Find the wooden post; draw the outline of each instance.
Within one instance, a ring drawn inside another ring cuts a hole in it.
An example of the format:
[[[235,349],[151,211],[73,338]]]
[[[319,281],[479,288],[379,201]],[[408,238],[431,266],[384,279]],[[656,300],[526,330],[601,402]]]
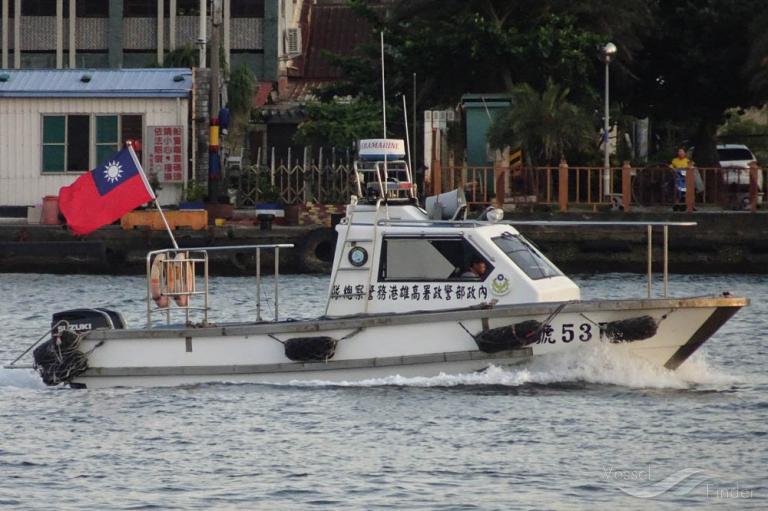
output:
[[[688,212],[694,212],[695,196],[695,170],[691,161],[686,171],[685,181],[686,185],[686,196],[685,194],[686,210]]]
[[[750,209],[753,213],[757,211],[758,195],[758,166],[756,161],[749,162],[749,187]]]
[[[494,205],[498,208],[502,208],[504,203],[505,195],[505,176],[508,169],[503,160],[497,160],[494,163],[493,171],[494,177],[494,190],[495,196]]]
[[[509,168],[509,148],[508,146],[502,151],[496,151],[496,156],[493,168],[495,201],[494,204],[497,208],[503,208],[505,196],[505,177]]]
[[[568,207],[568,165],[565,159],[561,159],[558,170],[558,180],[559,184],[558,197],[559,207],[561,212],[567,211]]]
[[[622,175],[621,179],[622,187],[622,197],[623,207],[625,212],[629,212],[631,208],[631,172],[632,170],[629,161],[624,161],[622,168]]]

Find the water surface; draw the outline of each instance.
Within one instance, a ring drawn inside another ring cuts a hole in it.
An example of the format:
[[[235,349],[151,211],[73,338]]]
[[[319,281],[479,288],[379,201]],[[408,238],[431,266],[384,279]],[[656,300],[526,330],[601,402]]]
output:
[[[726,290],[752,298],[752,305],[738,314],[676,373],[653,368],[640,361],[592,346],[577,354],[547,356],[515,369],[494,368],[482,374],[428,378],[390,378],[352,384],[314,382],[291,385],[267,385],[224,383],[153,389],[74,390],[45,388],[31,371],[0,371],[0,507],[11,509],[483,509],[759,509],[768,509],[768,399],[766,330],[768,326],[768,277],[748,275],[699,275],[673,278],[673,295],[702,295]],[[0,274],[1,319],[0,360],[8,361],[44,332],[54,311],[83,306],[103,306],[120,310],[132,326],[145,323],[144,279],[135,277]],[[323,313],[327,278],[311,276],[281,276],[280,316],[309,317]],[[254,287],[251,279],[214,278],[214,321],[254,316]],[[586,297],[634,297],[645,292],[645,278],[636,274],[577,275]]]

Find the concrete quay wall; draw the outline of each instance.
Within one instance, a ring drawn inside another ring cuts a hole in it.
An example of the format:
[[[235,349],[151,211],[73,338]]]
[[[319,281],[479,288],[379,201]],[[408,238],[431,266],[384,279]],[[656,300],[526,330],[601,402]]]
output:
[[[669,266],[672,273],[768,273],[768,214],[718,213],[669,214],[553,213],[508,214],[507,221],[628,221],[635,222],[696,221],[697,227],[669,227]],[[0,272],[120,274],[145,274],[146,252],[172,246],[166,232],[139,229],[123,230],[116,226],[109,226],[83,238],[77,238],[59,226],[30,225],[19,223],[0,224]],[[647,232],[645,226],[620,226],[602,227],[567,225],[517,225],[518,230],[540,247],[545,254],[565,272],[600,272],[621,271],[641,273],[646,272]],[[226,225],[201,231],[178,229],[175,234],[181,247],[189,247],[278,243],[292,243],[296,248],[280,250],[280,269],[282,273],[329,272],[336,238],[333,230],[317,226],[277,227],[269,231],[262,231],[256,226]],[[241,251],[211,254],[211,273],[223,275],[251,274],[255,269],[255,252]],[[654,271],[661,271],[663,238],[661,226],[652,231]],[[274,263],[269,251],[262,251],[262,271],[272,272]]]

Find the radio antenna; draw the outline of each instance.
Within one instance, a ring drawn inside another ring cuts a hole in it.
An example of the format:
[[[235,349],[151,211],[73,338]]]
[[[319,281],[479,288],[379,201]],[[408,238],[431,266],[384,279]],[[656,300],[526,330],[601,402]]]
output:
[[[384,34],[382,30],[380,33],[381,61],[381,70],[382,92],[382,101],[383,123],[383,138],[386,139],[387,137],[387,128],[386,109],[385,86],[385,74],[384,51]]]
[[[409,181],[413,182],[411,176],[413,171],[411,157],[411,152],[412,153],[410,144],[408,122],[406,98],[404,93],[402,96],[403,104],[403,110],[405,129],[406,142],[406,146],[408,158],[408,175]]]

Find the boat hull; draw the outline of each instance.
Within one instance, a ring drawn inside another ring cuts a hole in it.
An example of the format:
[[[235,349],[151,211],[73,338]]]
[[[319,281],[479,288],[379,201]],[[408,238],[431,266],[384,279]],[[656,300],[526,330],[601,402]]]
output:
[[[71,381],[73,385],[91,388],[115,386],[160,386],[215,382],[245,382],[282,383],[317,380],[335,382],[352,382],[397,375],[408,377],[465,373],[482,370],[492,365],[503,366],[524,362],[534,356],[577,350],[582,346],[598,343],[616,346],[659,366],[676,369],[749,300],[743,298],[725,297],[697,297],[683,299],[605,300],[527,304],[391,315],[379,314],[274,323],[231,324],[198,328],[168,328],[125,330],[94,330],[81,339],[81,349],[88,357],[88,370]],[[481,332],[507,327],[533,320],[542,326],[531,345],[508,347],[496,353],[480,351],[475,339]],[[298,362],[287,359],[284,344],[287,340],[320,336],[337,340],[334,356],[324,361]],[[606,332],[605,325],[649,315],[656,325],[653,334],[630,342],[617,343]]]

